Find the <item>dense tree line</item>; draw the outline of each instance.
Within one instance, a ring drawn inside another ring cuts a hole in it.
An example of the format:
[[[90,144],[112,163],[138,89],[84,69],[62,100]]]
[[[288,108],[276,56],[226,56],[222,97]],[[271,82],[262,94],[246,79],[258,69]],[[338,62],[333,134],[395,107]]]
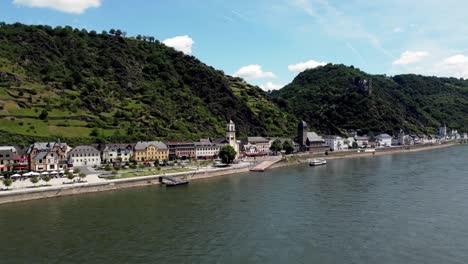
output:
[[[18,68],[25,72],[25,77],[18,74],[16,79],[25,86],[41,85],[60,96],[49,98],[48,111],[40,111],[42,120],[47,119],[47,113],[55,109],[75,113],[84,111],[89,118],[89,126],[120,130],[121,136],[129,138],[194,139],[205,136],[223,136],[226,121],[232,119],[237,125],[240,135],[265,135],[280,136],[293,134],[296,120],[268,99],[268,94],[236,78],[232,78],[190,56],[166,46],[151,36],[126,37],[126,33],[119,29],[113,29],[99,33],[93,30],[75,29],[71,27],[29,26],[18,23],[9,25],[3,23],[0,28],[0,57],[6,68]],[[43,103],[35,104],[31,98],[30,102],[21,103],[23,108],[45,107]],[[16,87],[19,83],[0,79],[0,87]],[[23,96],[33,97],[32,93],[41,93],[45,91],[24,90]],[[249,92],[240,94],[234,93],[232,86]],[[256,100],[263,102],[258,104],[248,103]]]
[[[406,132],[421,133],[436,133],[438,127],[445,121],[450,128],[468,131],[468,82],[462,79],[429,77],[410,74],[391,77],[367,74],[353,67],[329,64],[325,66],[305,71],[297,76],[292,83],[281,90],[272,93],[273,100],[285,110],[293,113],[298,117],[303,119],[320,132],[328,134],[339,134],[348,129],[362,129],[361,133],[366,133],[370,134],[384,132],[394,134],[403,128]],[[367,84],[363,81],[372,81]]]

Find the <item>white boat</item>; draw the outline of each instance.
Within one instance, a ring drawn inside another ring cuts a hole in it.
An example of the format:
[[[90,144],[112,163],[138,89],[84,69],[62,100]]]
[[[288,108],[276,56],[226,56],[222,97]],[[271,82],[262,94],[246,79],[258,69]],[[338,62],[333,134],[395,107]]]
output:
[[[310,166],[315,166],[326,165],[327,163],[328,162],[324,159],[309,159],[308,162]]]

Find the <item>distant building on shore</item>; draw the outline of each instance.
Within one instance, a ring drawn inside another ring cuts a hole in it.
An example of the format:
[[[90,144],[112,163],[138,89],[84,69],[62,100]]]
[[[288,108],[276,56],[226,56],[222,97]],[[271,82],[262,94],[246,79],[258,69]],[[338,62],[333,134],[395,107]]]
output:
[[[68,154],[71,149],[66,143],[56,142],[38,142],[40,143],[35,143],[28,148],[26,155],[28,159],[29,165],[29,169],[33,171],[46,171],[63,170],[68,168]]]
[[[440,128],[439,126],[439,134],[438,132],[439,137],[444,138],[444,140],[447,136],[447,127],[445,123],[445,121],[441,126]]]
[[[102,150],[102,162],[105,164],[115,164],[126,163],[130,162],[133,156],[133,148],[132,144],[106,144]]]
[[[325,143],[324,139],[316,133],[314,132],[309,132],[308,129],[308,125],[305,121],[301,121],[298,125],[297,136],[297,143],[299,144],[301,152],[302,151],[306,151],[314,153],[321,153],[325,152],[329,150],[329,146],[326,146]]]
[[[0,148],[0,173],[3,172],[9,172],[13,171],[13,168],[15,163],[15,159],[17,155],[17,151],[15,147],[11,146],[3,146],[1,147]]]
[[[328,136],[324,136],[324,141],[325,145],[329,146],[331,151],[340,151],[348,149],[348,144],[345,144],[345,139],[341,138],[343,137],[330,135]]]
[[[77,146],[70,151],[68,155],[69,157],[69,164],[73,165],[73,167],[82,166],[98,166],[102,163],[101,156],[101,152],[95,148],[91,146]]]
[[[216,158],[219,154],[220,148],[224,145],[215,143],[211,138],[203,138],[198,142],[194,142],[195,150],[195,157],[198,159],[212,159]]]
[[[392,145],[392,137],[390,135],[386,134],[381,134],[377,136],[374,139],[376,146],[385,147],[391,147]]]
[[[371,139],[367,136],[356,136],[355,139],[355,141],[358,147],[360,148],[367,147],[369,144],[369,140]]]
[[[179,141],[175,142],[167,142],[165,143],[167,147],[169,150],[169,160],[184,159],[182,160],[193,158],[197,157],[196,156],[196,150],[194,142],[184,141]]]
[[[134,150],[134,159],[139,162],[155,162],[156,160],[161,161],[167,161],[169,158],[169,151],[167,147],[163,142],[157,141],[150,141],[148,142],[139,142],[135,145]]]

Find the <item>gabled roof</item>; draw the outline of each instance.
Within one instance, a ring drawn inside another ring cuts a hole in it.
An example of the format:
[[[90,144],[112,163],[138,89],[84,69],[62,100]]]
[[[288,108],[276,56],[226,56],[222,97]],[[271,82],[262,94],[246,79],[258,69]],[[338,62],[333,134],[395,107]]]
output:
[[[342,140],[344,138],[339,137],[341,136],[331,135],[327,135],[322,138],[327,139],[338,140]]]
[[[152,145],[158,148],[159,149],[167,149],[167,145],[162,142],[158,141],[149,141],[147,142],[139,142],[134,146],[135,150],[144,150],[150,146]]]
[[[369,139],[369,137],[367,136],[357,136],[356,135],[355,140],[360,141],[368,141]]]
[[[389,135],[385,133],[383,134],[381,134],[375,137],[378,139],[389,139],[393,138]]]
[[[69,146],[65,143],[58,142],[36,142],[29,147],[27,151],[28,155],[34,149],[41,151],[49,150],[55,147],[63,148],[67,148]]]
[[[36,160],[41,160],[47,157],[48,154],[53,154],[51,155],[56,156],[58,155],[54,152],[47,151],[43,151],[41,152],[35,157],[33,158]]]
[[[269,143],[270,141],[269,139],[262,137],[248,137],[248,142],[251,143]]]
[[[85,146],[78,146],[71,150],[70,153],[89,153],[98,154],[100,153],[97,149],[92,146],[88,146],[84,145]]]
[[[319,141],[323,141],[323,138],[316,133],[314,132],[307,132],[307,138],[310,142]]]
[[[16,148],[12,146],[0,146],[0,151],[9,151],[16,152]]]

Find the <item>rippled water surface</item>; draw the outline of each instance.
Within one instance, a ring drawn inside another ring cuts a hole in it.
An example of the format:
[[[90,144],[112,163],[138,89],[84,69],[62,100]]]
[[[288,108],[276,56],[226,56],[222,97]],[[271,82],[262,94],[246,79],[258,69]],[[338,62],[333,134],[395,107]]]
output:
[[[260,174],[244,174],[196,181],[185,187],[169,189],[157,186],[102,193],[27,202],[0,206],[0,263],[311,263],[468,263],[468,145],[415,153],[330,161],[326,167],[297,166],[279,169]]]

